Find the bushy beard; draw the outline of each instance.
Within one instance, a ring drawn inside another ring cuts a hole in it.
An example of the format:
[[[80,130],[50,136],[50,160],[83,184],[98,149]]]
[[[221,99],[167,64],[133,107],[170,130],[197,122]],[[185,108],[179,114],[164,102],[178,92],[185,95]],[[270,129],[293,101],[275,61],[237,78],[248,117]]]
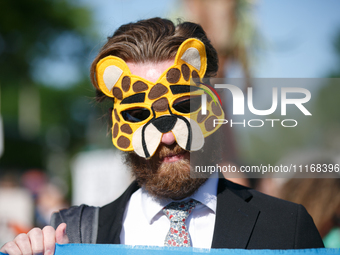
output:
[[[134,176],[139,185],[145,188],[145,189],[149,194],[158,198],[169,198],[174,200],[178,200],[190,196],[208,179],[207,175],[203,176],[199,176],[199,178],[191,178],[191,174],[192,170],[190,164],[190,157],[185,157],[174,162],[163,162],[163,160],[166,156],[180,154],[190,155],[190,153],[184,150],[176,143],[170,146],[163,144],[161,144],[154,155],[148,160],[139,156],[133,152],[127,153],[125,157],[126,164],[128,164],[131,168]]]

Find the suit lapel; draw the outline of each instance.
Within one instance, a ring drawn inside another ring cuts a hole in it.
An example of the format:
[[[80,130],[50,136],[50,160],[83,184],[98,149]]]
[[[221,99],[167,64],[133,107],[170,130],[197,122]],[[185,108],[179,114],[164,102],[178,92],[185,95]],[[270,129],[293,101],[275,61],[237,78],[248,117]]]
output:
[[[140,188],[135,180],[122,195],[118,199],[111,203],[99,209],[99,221],[98,228],[97,243],[104,244],[120,244],[120,235],[122,228],[122,223],[125,210],[128,202],[131,196],[134,192]]]
[[[252,199],[252,194],[245,187],[235,184],[224,179],[220,179],[219,182],[217,196],[217,202],[215,226],[212,244],[212,248],[238,248],[245,249],[247,246],[260,211],[255,207],[247,203]]]
[[[244,187],[232,183],[224,179],[220,179],[219,182],[217,196],[217,202],[215,226],[212,244],[212,248],[246,248],[258,216],[260,212],[257,208],[248,204],[252,197],[251,193]],[[120,244],[120,234],[122,227],[122,222],[126,206],[131,196],[139,187],[136,182],[133,182],[120,198],[108,205],[100,208],[99,215],[99,226],[98,230],[97,243],[103,243]]]

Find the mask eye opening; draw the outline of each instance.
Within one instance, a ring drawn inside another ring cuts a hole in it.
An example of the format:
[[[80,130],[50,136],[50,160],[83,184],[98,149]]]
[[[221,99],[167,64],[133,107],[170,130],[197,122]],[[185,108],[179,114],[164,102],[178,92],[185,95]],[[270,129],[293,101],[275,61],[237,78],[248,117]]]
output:
[[[177,99],[173,102],[172,107],[173,109],[179,113],[186,114],[194,113],[194,112],[198,111],[201,107],[201,97],[199,96],[184,96],[182,97]]]
[[[121,111],[121,115],[124,120],[131,123],[136,123],[144,121],[149,118],[151,114],[149,109],[140,107],[135,107],[137,108],[126,109],[128,110]]]

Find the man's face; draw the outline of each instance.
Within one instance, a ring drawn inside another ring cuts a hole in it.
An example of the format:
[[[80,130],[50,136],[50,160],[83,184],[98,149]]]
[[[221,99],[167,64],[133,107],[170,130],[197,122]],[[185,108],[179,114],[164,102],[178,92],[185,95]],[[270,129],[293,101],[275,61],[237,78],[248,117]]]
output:
[[[114,105],[112,113],[112,142],[119,149],[123,151],[133,151],[138,155],[145,158],[149,158],[155,154],[160,144],[164,142],[163,134],[171,131],[178,145],[186,151],[200,151],[205,143],[205,138],[216,132],[222,124],[220,123],[215,124],[215,119],[224,119],[224,114],[219,96],[212,86],[203,82],[203,78],[207,68],[207,58],[204,43],[194,38],[189,38],[180,45],[174,58],[167,61],[148,62],[127,64],[125,60],[116,56],[109,55],[97,62],[96,71],[97,88],[108,97],[114,98]],[[204,108],[200,102],[204,99]],[[200,112],[201,107],[206,111]]]
[[[192,174],[189,158],[198,166],[204,158],[210,159],[213,151],[208,145],[211,140],[211,135],[218,131],[221,124],[215,125],[215,119],[225,118],[217,92],[209,85],[202,82],[207,68],[207,58],[204,43],[194,38],[189,38],[180,45],[174,58],[167,61],[148,62],[140,63],[127,62],[116,56],[109,55],[98,62],[96,68],[96,76],[98,88],[106,95],[114,99],[114,105],[112,115],[113,124],[112,133],[113,144],[120,150],[128,152],[127,163],[131,165],[137,180],[140,185],[146,188],[150,194],[160,197],[178,199],[189,196],[204,182],[206,178],[189,178]],[[205,114],[201,114],[201,98],[205,97]],[[200,154],[206,149],[205,156]]]
[[[133,152],[127,153],[126,159],[126,163],[130,165],[135,176],[140,185],[144,186],[147,191],[154,196],[163,198],[180,199],[192,195],[206,180],[206,178],[190,178],[190,152],[183,149],[178,145],[172,132],[171,131],[162,135],[161,142],[155,154],[148,160],[137,155]],[[174,60],[170,58],[170,60],[157,63],[140,63],[126,62],[132,74],[137,75],[150,81],[155,82],[163,72],[173,64]]]

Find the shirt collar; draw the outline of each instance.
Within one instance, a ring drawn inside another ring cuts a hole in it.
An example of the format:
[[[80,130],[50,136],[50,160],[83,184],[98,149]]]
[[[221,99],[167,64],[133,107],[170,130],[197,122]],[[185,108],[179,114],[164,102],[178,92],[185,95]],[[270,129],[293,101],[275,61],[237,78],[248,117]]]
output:
[[[215,213],[216,213],[217,190],[218,180],[218,176],[214,173],[204,184],[200,186],[198,190],[190,197],[198,201],[207,207]],[[154,220],[156,220],[156,216],[160,217],[162,214],[161,210],[168,204],[174,200],[168,199],[162,199],[156,198],[151,195],[143,188],[141,188],[141,195],[142,209],[145,216],[149,224],[152,224]],[[187,200],[188,198],[182,199]]]

